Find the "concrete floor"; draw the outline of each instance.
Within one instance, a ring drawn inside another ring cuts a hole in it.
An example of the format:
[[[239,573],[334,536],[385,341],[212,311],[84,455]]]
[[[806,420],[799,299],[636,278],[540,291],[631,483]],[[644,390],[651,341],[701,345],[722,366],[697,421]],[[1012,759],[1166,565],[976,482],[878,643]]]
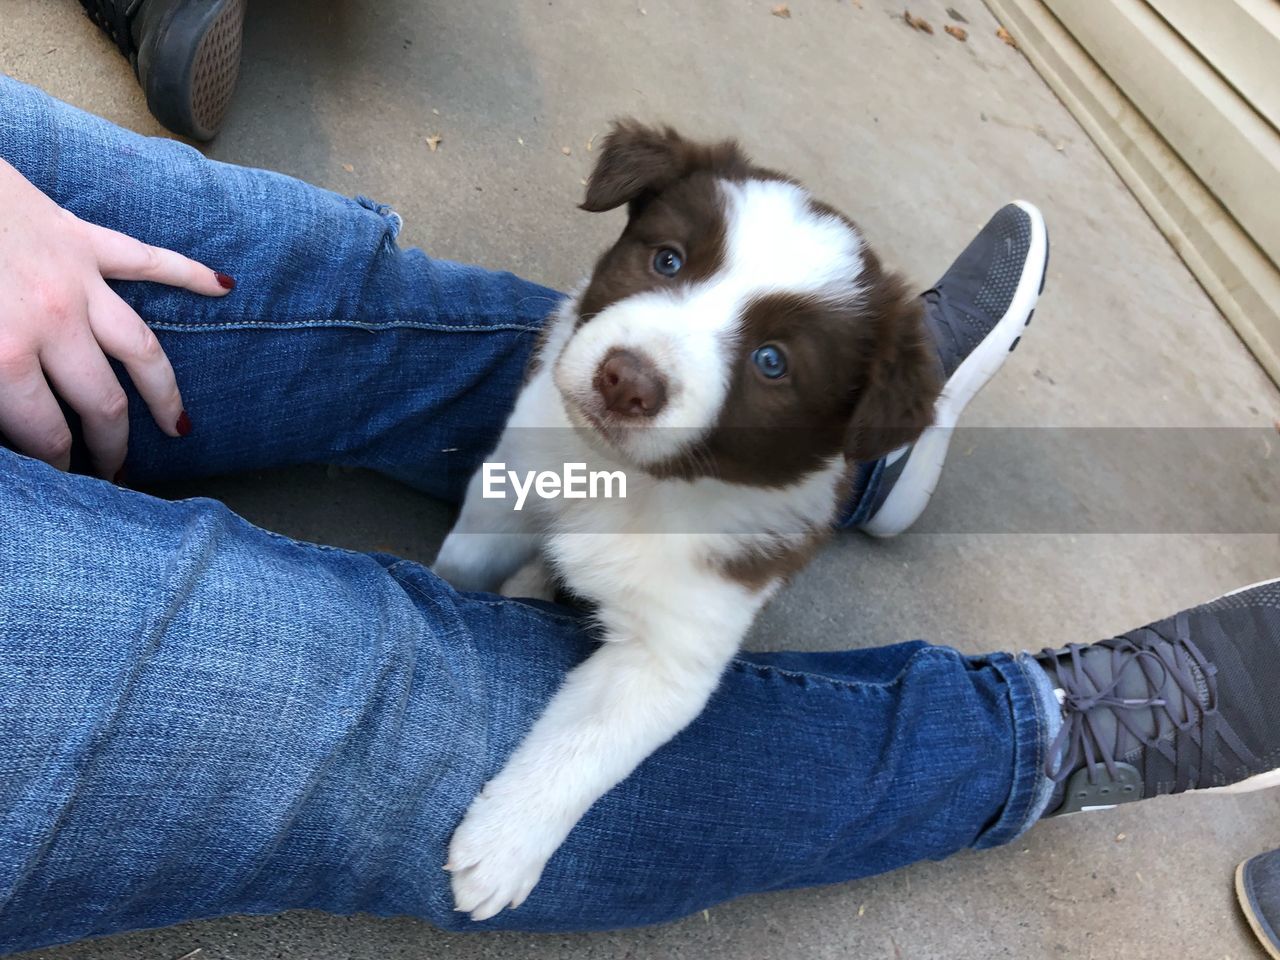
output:
[[[757,647],[839,648],[924,637],[975,652],[1096,639],[1280,570],[1280,397],[1091,143],[1020,55],[994,37],[996,24],[978,0],[948,0],[970,19],[967,44],[942,34],[944,0],[915,0],[910,8],[939,28],[932,37],[906,27],[899,0],[791,0],[791,19],[770,16],[771,0],[474,0],[464,3],[278,0],[251,3],[243,77],[227,129],[210,152],[219,159],[280,169],[345,193],[364,193],[395,205],[407,221],[402,240],[445,256],[511,269],[555,286],[573,282],[620,222],[574,210],[590,160],[586,142],[618,113],[665,119],[692,132],[738,135],[759,159],[792,172],[857,219],[888,259],[922,283],[934,278],[998,204],[1021,195],[1042,206],[1054,243],[1046,295],[1021,348],[970,410],[966,426],[1090,428],[977,432],[960,441],[921,531],[886,544],[847,535],[831,547],[768,612],[752,640]],[[384,960],[388,958],[861,957],[1243,958],[1261,956],[1234,905],[1230,872],[1240,858],[1280,844],[1280,794],[1221,799],[1175,798],[1039,826],[1016,845],[833,888],[746,898],[665,928],[581,936],[448,936],[420,923],[299,914],[192,924],[30,954],[55,960],[167,960],[201,947],[200,960]],[[303,538],[430,559],[447,518],[442,508],[381,479],[318,468],[200,485],[259,523]],[[159,134],[123,61],[67,0],[4,0],[0,69],[132,128]],[[1039,504],[1010,523],[1006,509]],[[423,138],[444,137],[433,154]]]

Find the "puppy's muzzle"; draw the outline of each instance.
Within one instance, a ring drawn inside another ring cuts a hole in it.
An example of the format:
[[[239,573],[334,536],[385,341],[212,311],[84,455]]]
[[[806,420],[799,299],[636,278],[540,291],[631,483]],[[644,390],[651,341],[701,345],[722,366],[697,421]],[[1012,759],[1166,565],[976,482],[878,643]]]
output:
[[[610,352],[601,363],[593,379],[593,387],[601,397],[607,411],[620,418],[631,419],[653,418],[662,410],[667,401],[667,382],[648,358],[625,349],[617,349]]]

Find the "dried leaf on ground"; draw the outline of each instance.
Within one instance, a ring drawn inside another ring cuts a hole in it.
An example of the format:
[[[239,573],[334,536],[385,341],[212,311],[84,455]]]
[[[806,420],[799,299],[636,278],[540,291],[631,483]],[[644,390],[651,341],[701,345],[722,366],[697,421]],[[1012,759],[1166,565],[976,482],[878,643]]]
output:
[[[967,41],[967,31],[960,27],[950,24],[944,26],[945,32],[961,42]]]
[[[342,164],[342,168],[345,172],[349,174],[354,172],[354,165],[347,163]]]
[[[904,9],[903,16],[904,21],[914,29],[931,35],[935,32],[928,20],[911,14],[909,10]]]
[[[433,134],[433,135],[426,137],[425,140],[431,152],[436,152],[440,143],[442,142],[443,138],[437,134]]]
[[[967,18],[953,7],[947,7],[946,12],[949,17],[954,20],[961,23],[968,23]]]
[[[1017,49],[1017,43],[1013,36],[1002,26],[996,30],[996,36],[1005,43],[1013,48]]]
[[[786,3],[774,5],[770,11],[773,16],[783,19],[791,19],[791,12],[789,7]]]

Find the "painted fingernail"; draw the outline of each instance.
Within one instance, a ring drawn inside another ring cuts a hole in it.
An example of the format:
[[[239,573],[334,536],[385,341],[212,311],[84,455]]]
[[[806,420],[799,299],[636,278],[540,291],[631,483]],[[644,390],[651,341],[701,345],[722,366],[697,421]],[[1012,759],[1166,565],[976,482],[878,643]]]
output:
[[[180,437],[186,437],[191,434],[193,428],[193,424],[188,414],[184,409],[178,419],[175,428]]]
[[[215,277],[219,285],[226,290],[234,289],[236,282],[234,278],[222,272],[215,272]]]
[[[119,487],[127,486],[127,475],[125,467],[122,466],[115,474],[112,482]]]

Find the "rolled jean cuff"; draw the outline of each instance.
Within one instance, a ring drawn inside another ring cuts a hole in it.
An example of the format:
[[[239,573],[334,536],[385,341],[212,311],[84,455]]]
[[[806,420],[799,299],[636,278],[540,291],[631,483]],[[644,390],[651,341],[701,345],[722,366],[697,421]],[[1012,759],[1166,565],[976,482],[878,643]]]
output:
[[[1013,720],[1015,758],[1013,782],[1008,799],[1000,816],[981,834],[973,845],[974,849],[986,849],[1013,842],[1041,818],[1050,800],[1054,783],[1044,773],[1046,754],[1061,725],[1061,714],[1048,677],[1030,654],[1010,655],[1005,652],[975,658],[993,667],[1007,683]]]

